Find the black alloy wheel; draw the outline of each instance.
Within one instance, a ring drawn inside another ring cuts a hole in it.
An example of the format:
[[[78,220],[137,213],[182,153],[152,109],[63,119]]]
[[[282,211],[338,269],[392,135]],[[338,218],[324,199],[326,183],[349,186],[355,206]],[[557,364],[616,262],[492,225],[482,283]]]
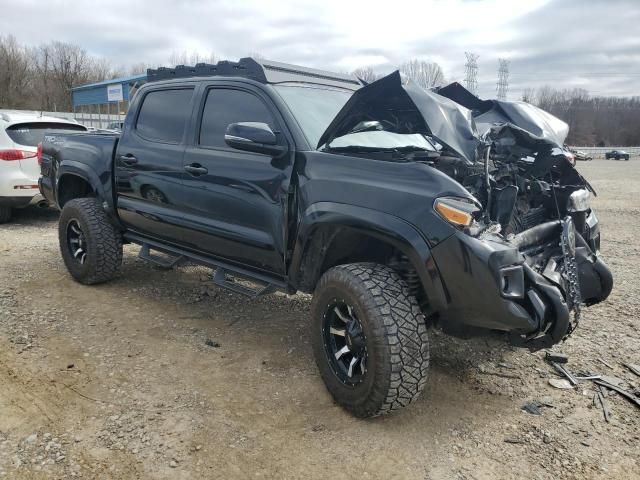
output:
[[[67,246],[69,253],[74,260],[83,266],[87,257],[87,244],[85,235],[79,223],[76,219],[71,219],[67,226]]]
[[[325,351],[332,369],[341,382],[347,385],[356,385],[362,382],[366,374],[367,351],[366,338],[361,324],[356,315],[353,307],[343,300],[334,299],[327,307],[324,315],[323,332]]]

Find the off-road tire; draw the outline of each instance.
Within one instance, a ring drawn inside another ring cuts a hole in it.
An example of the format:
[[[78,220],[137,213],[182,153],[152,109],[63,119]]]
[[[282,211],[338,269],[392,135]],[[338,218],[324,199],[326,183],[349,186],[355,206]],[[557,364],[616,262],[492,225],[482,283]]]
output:
[[[5,206],[0,206],[0,224],[8,222],[11,218],[12,212],[11,207]]]
[[[94,198],[80,198],[71,200],[65,204],[60,216],[59,225],[59,240],[61,253],[65,264],[69,272],[76,281],[88,285],[102,283],[111,279],[117,274],[122,262],[122,239],[121,235],[109,220],[99,201]],[[73,256],[68,247],[68,225],[75,220],[84,234],[86,242],[86,259],[84,264],[80,264]]]
[[[426,385],[429,362],[429,344],[425,319],[415,298],[409,294],[407,285],[395,271],[385,266],[371,263],[360,263],[337,266],[327,271],[321,278],[316,287],[311,308],[312,320],[312,342],[315,359],[325,384],[336,402],[356,416],[363,418],[387,414],[408,405],[417,398]],[[328,355],[323,332],[324,319],[329,305],[338,298],[352,304],[366,338],[367,352],[366,372],[362,382],[356,385],[348,385],[341,381],[332,368]]]

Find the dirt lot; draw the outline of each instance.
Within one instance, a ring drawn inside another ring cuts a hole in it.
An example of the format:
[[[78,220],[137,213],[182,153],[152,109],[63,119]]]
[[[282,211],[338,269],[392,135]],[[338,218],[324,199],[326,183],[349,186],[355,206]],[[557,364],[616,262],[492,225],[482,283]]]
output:
[[[334,404],[324,387],[312,359],[307,322],[309,297],[274,295],[251,301],[207,284],[207,270],[190,266],[164,272],[138,260],[136,246],[126,246],[122,275],[114,282],[93,288],[75,284],[64,269],[58,250],[55,211],[32,210],[18,213],[13,223],[0,227],[0,478],[26,479],[83,477],[123,479],[278,478],[488,479],[503,478],[640,478],[640,410],[617,394],[605,398],[612,417],[607,424],[602,409],[593,407],[594,385],[586,380],[575,390],[554,390],[547,381],[557,376],[543,360],[544,354],[514,349],[495,339],[459,341],[432,331],[432,368],[426,392],[414,405],[394,415],[366,421],[354,419]],[[586,310],[581,328],[566,342],[553,350],[570,355],[569,368],[575,372],[592,372],[617,377],[630,389],[639,388],[640,380],[621,364],[640,363],[640,283],[637,276],[640,269],[640,162],[593,161],[578,166],[601,194],[595,202],[603,230],[603,252],[614,271],[616,285],[607,303]],[[536,400],[545,403],[539,416],[522,411],[523,404]]]

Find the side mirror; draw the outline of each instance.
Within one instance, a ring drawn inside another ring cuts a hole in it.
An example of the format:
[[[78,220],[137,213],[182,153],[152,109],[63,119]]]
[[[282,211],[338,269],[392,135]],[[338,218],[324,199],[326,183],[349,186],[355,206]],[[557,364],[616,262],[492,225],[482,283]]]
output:
[[[275,134],[266,123],[256,122],[241,122],[230,124],[227,128],[225,135],[225,140],[226,144],[233,148],[240,150],[268,155],[275,157],[280,156],[288,150],[287,146],[279,145]]]

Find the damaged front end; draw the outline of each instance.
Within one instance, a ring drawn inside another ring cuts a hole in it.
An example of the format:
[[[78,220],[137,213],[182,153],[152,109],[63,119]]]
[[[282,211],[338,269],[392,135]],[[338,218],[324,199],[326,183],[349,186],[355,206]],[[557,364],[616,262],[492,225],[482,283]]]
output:
[[[348,151],[382,159],[388,158],[425,164],[440,171],[464,187],[469,195],[465,198],[448,196],[446,191],[436,193],[433,209],[454,228],[454,233],[431,246],[431,253],[444,287],[447,306],[436,313],[440,326],[450,334],[468,336],[487,329],[508,332],[513,343],[533,350],[548,347],[566,338],[578,324],[582,305],[593,305],[607,298],[613,286],[612,274],[599,255],[600,237],[599,222],[588,200],[597,193],[573,166],[571,154],[562,147],[569,130],[567,124],[531,104],[479,99],[456,83],[434,91],[426,91],[411,83],[404,83],[396,72],[355,92],[321,137],[317,148],[332,151],[332,141],[370,127],[400,134],[420,134],[431,141],[437,152],[387,149],[383,154],[351,145]]]
[[[510,332],[511,343],[535,350],[548,347],[566,338],[578,325],[582,305],[593,305],[607,298],[613,286],[612,274],[600,256],[600,232],[598,220],[588,201],[595,191],[573,166],[569,154],[562,147],[568,129],[565,123],[533,106],[519,102],[480,101],[476,97],[460,95],[461,86],[451,98],[461,101],[476,98],[472,111],[485,146],[482,165],[450,160],[439,166],[437,159],[433,164],[463,185],[480,203],[473,221],[465,230],[465,235],[483,243],[482,248],[467,244],[467,258],[478,254],[484,259],[500,290],[500,301],[507,301],[506,313],[492,312],[506,321],[494,327]],[[441,270],[446,269],[447,256],[437,252],[443,264],[438,263]],[[474,315],[469,311],[461,312],[455,306],[452,313]]]

